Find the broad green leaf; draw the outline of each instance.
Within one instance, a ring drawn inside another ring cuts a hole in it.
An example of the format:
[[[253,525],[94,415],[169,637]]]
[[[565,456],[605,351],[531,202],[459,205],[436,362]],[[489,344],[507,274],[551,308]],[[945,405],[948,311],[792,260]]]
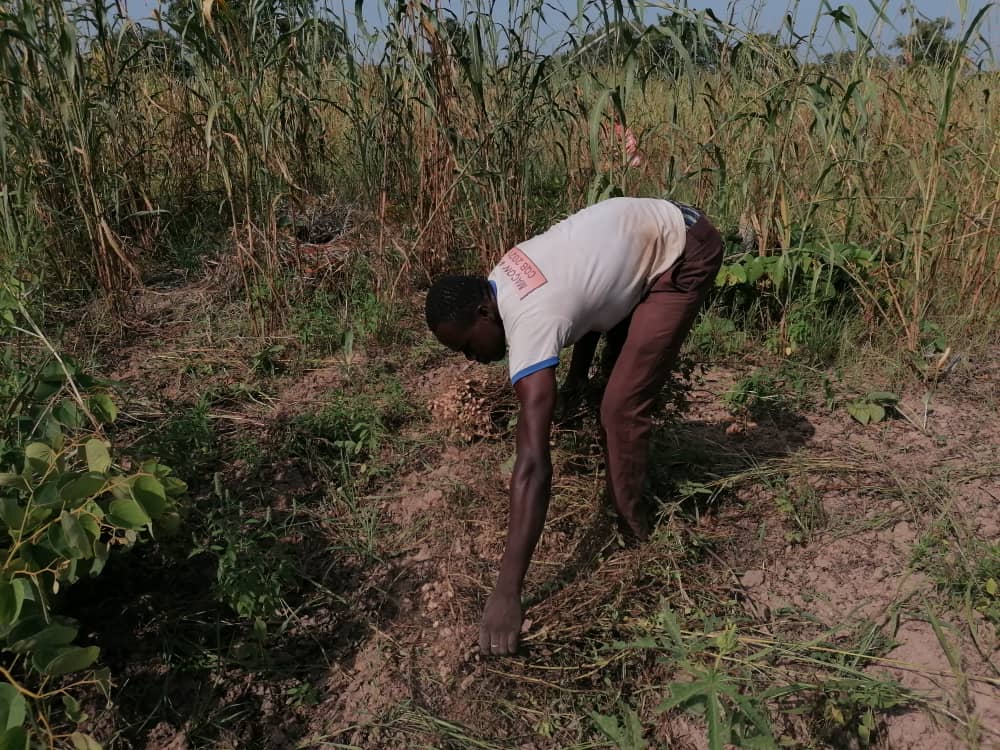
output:
[[[111,675],[110,670],[106,667],[95,670],[92,678],[106,698],[110,698],[111,690]]]
[[[996,579],[991,577],[986,580],[984,587],[987,593],[988,594],[993,597],[996,597],[1000,588]]]
[[[85,452],[89,470],[92,472],[105,473],[111,467],[112,461],[105,441],[94,438],[87,441],[85,448]]]
[[[868,408],[869,405],[863,401],[855,401],[847,404],[846,408],[851,417],[863,425],[869,423],[871,419],[871,415]]]
[[[76,404],[71,400],[65,398],[53,411],[53,415],[59,422],[68,427],[73,428],[78,428],[82,426],[84,422],[83,418]]]
[[[29,622],[19,623],[9,636],[10,640],[19,639],[10,646],[16,653],[27,653],[64,646],[74,640],[78,631],[78,627],[54,622],[46,625],[44,619],[40,617],[32,617]],[[22,631],[40,627],[36,632],[22,635]]]
[[[83,670],[89,667],[96,661],[100,654],[100,648],[93,646],[86,647],[68,646],[59,650],[53,658],[45,664],[42,670],[47,675],[56,677]]]
[[[108,519],[112,524],[124,528],[138,529],[147,526],[151,521],[150,517],[139,503],[135,499],[127,498],[113,500],[109,507]]]
[[[152,460],[141,463],[141,469],[142,473],[151,474],[161,480],[172,474],[171,468]]]
[[[868,409],[871,423],[877,423],[883,421],[886,415],[886,410],[881,404],[873,403],[868,405]]]
[[[114,422],[118,414],[117,408],[111,398],[105,394],[97,394],[92,396],[88,400],[88,407],[95,417],[101,422],[106,424]]]
[[[7,527],[14,531],[20,530],[24,523],[25,509],[18,502],[15,498],[4,496],[0,498],[0,518]]]
[[[745,269],[742,265],[734,264],[734,265],[727,267],[727,284],[742,284],[747,282],[748,277]]]
[[[71,556],[78,558],[89,558],[93,556],[93,550],[90,536],[86,532],[76,516],[63,510],[60,518],[60,522],[63,532],[65,543],[77,553]]]
[[[0,585],[0,625],[8,626],[17,621],[20,615],[25,601],[34,599],[34,593],[31,582],[23,577],[17,577]]]
[[[37,402],[42,402],[46,401],[58,392],[62,387],[62,381],[44,380],[39,380],[33,392],[33,399]]]
[[[26,446],[24,450],[25,459],[32,471],[38,474],[42,474],[55,464],[56,460],[56,454],[51,447],[44,443],[38,442],[34,442]]]
[[[10,729],[21,726],[25,718],[27,705],[24,698],[12,684],[0,682],[0,732],[5,732]]]
[[[103,474],[92,471],[77,477],[65,485],[60,492],[62,499],[71,504],[78,504],[87,499],[93,498],[102,492],[107,480]]]
[[[42,433],[47,444],[53,448],[57,452],[62,450],[64,443],[64,437],[60,423],[54,418],[49,417],[45,420]]]
[[[175,477],[170,476],[161,479],[166,495],[171,498],[178,498],[184,495],[187,490],[187,486],[185,482]]]
[[[74,732],[70,737],[74,750],[103,750],[102,745],[95,740],[89,735],[78,732]]]
[[[52,479],[34,490],[31,502],[33,506],[39,508],[51,508],[63,505],[63,499],[61,495],[56,481]]]
[[[105,566],[109,556],[109,548],[107,544],[103,542],[96,542],[94,545],[94,557],[90,562],[89,573],[92,577],[100,574]]]
[[[83,513],[76,516],[76,517],[80,525],[89,536],[91,540],[97,540],[100,536],[100,527],[98,522],[93,516],[86,512]]]
[[[132,499],[132,495],[130,482],[126,477],[112,477],[109,489],[112,495],[118,499]]]
[[[0,750],[28,750],[29,746],[28,741],[28,736],[24,727],[14,727],[0,734]]]
[[[136,501],[138,501],[151,518],[156,519],[161,515],[166,507],[166,497],[163,485],[155,477],[147,475],[140,475],[134,479],[132,486],[132,493]]]

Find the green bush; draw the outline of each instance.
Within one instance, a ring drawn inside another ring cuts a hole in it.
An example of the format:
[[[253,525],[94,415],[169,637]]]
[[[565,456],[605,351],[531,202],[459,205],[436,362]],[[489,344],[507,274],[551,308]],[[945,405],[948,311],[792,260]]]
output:
[[[113,550],[128,549],[146,535],[173,532],[179,525],[178,503],[187,487],[160,463],[116,460],[103,432],[118,416],[106,382],[86,375],[72,362],[59,356],[25,310],[21,286],[8,280],[0,289],[0,331],[28,339],[16,347],[12,336],[1,354],[9,368],[3,382],[6,410],[0,414],[0,640],[6,666],[0,669],[0,747],[24,748],[32,735],[55,742],[47,717],[57,697],[69,722],[84,720],[70,689],[95,682],[106,690],[110,679],[105,670],[94,670],[100,648],[76,644],[78,629],[74,620],[59,613],[59,593],[83,578],[99,575]],[[91,739],[77,733],[71,738],[77,747],[95,747]],[[69,687],[61,678],[75,675]]]

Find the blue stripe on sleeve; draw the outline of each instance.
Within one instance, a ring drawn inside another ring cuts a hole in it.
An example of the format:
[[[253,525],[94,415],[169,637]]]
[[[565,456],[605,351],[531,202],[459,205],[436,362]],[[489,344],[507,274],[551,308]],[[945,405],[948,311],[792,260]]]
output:
[[[559,362],[559,357],[552,357],[535,364],[522,369],[516,373],[511,378],[512,384],[515,384],[521,379],[538,371],[548,368],[557,366]]]

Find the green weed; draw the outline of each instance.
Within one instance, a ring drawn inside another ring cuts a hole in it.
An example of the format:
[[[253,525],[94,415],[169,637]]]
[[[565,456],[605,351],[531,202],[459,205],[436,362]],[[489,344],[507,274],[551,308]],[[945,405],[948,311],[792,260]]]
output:
[[[805,543],[812,539],[816,532],[825,527],[828,519],[820,493],[810,485],[802,483],[795,486],[782,482],[775,494],[774,499],[777,508],[785,518],[790,529],[785,535],[786,542],[795,543]]]
[[[934,581],[939,590],[950,598],[959,608],[967,603],[996,625],[1000,625],[1000,544],[990,542],[974,536],[966,538],[957,534],[954,525],[949,521],[943,519],[936,522],[919,538],[913,548],[911,560],[914,568],[926,572]]]
[[[204,397],[185,410],[180,410],[155,426],[154,430],[140,441],[138,449],[148,455],[155,455],[168,464],[176,467],[177,473],[188,481],[203,480],[220,458],[220,447],[214,424],[209,415],[209,401]]]
[[[745,414],[756,420],[768,416],[775,416],[793,411],[798,407],[799,403],[795,395],[789,392],[786,380],[781,373],[763,368],[759,368],[736,383],[721,397],[733,414]]]
[[[259,635],[266,632],[267,625],[285,606],[285,599],[289,591],[295,589],[296,578],[290,551],[280,537],[282,527],[275,522],[268,508],[252,512],[242,497],[235,497],[222,484],[221,476],[216,473],[213,491],[213,504],[200,522],[202,539],[192,551],[191,556],[207,552],[214,556],[217,562],[215,589],[218,599],[229,607],[241,618],[254,624],[254,632]]]

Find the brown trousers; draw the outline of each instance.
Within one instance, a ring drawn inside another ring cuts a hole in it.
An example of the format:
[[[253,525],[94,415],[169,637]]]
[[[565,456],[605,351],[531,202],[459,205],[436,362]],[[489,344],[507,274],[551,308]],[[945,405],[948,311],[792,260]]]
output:
[[[680,349],[721,266],[723,251],[722,238],[706,217],[702,216],[687,230],[687,239],[683,255],[675,265],[659,277],[629,317],[608,332],[605,353],[605,365],[613,364],[601,405],[601,421],[606,441],[606,465],[608,492],[620,516],[634,529],[645,527],[638,508],[646,476],[652,410],[656,398],[677,359]]]

